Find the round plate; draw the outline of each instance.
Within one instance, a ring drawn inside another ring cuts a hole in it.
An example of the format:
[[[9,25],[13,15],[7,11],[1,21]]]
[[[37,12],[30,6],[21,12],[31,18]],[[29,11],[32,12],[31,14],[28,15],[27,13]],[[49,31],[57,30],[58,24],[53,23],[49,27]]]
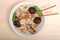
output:
[[[23,34],[19,32],[14,28],[16,26],[14,26],[12,21],[12,17],[16,9],[20,6],[26,4],[30,4],[35,5],[39,7],[40,9],[42,8],[38,5],[34,3],[30,2],[24,2],[17,4],[11,11],[9,19],[10,25],[10,26],[15,33],[21,36],[26,37],[32,37],[38,35],[36,34],[40,34],[39,33],[42,28],[44,24],[45,17],[42,17],[42,21],[41,21],[39,29],[37,33],[33,35],[31,35]],[[42,11],[42,13],[43,13],[43,12]]]

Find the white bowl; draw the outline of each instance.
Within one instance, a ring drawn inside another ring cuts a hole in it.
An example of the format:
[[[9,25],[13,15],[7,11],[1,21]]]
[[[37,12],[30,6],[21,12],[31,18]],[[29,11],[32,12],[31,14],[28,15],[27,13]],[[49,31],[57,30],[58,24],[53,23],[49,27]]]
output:
[[[23,34],[19,32],[14,28],[16,26],[14,26],[12,21],[12,17],[16,9],[20,6],[26,4],[30,4],[38,6],[41,10],[42,8],[40,6],[32,2],[24,2],[17,4],[11,11],[9,19],[10,25],[10,26],[15,33],[23,37],[33,37],[38,35],[42,28],[44,24],[45,17],[42,17],[42,20],[40,24],[40,27],[37,33],[33,35],[31,35]]]

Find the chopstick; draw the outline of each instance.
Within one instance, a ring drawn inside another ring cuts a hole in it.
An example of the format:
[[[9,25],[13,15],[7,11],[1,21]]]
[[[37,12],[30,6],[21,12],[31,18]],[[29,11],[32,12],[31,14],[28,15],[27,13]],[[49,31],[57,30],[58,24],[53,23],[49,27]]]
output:
[[[42,16],[47,16],[56,15],[60,13],[53,13],[51,14],[46,14]]]
[[[42,16],[47,16],[56,15],[60,13],[53,13],[51,14],[46,14]],[[19,20],[21,20],[22,19],[26,19],[31,17],[24,16],[24,17]],[[37,16],[32,16],[35,18]]]
[[[52,5],[54,6],[51,6],[42,10],[43,11],[47,10],[56,6],[57,5]]]

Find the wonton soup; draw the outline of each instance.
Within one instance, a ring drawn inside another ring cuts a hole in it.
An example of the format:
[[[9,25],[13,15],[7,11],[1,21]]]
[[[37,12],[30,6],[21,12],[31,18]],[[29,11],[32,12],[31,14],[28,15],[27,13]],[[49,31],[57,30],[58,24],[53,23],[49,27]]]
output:
[[[43,14],[42,13],[42,12],[38,6],[34,5],[25,4],[20,6],[15,10],[15,11],[12,18],[12,21],[15,27],[15,30],[16,28],[18,32],[25,34],[36,34],[40,26],[39,26],[42,20],[41,19]]]

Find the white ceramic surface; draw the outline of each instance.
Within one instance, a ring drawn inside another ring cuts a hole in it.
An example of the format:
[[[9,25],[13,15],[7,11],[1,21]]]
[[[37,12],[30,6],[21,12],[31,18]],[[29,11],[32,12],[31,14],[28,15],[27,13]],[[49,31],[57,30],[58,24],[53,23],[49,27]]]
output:
[[[11,11],[9,19],[10,25],[10,26],[15,33],[23,37],[30,37],[37,36],[41,30],[44,24],[45,18],[46,17],[42,17],[42,21],[41,21],[39,29],[37,33],[33,35],[27,35],[26,33],[26,35],[19,32],[14,28],[16,26],[13,25],[12,18],[13,14],[18,7],[25,4],[30,4],[38,6],[41,10],[42,8],[40,6],[34,3],[30,2],[23,2],[18,4],[14,7],[13,8]],[[42,13],[43,13],[43,12],[42,11]]]

